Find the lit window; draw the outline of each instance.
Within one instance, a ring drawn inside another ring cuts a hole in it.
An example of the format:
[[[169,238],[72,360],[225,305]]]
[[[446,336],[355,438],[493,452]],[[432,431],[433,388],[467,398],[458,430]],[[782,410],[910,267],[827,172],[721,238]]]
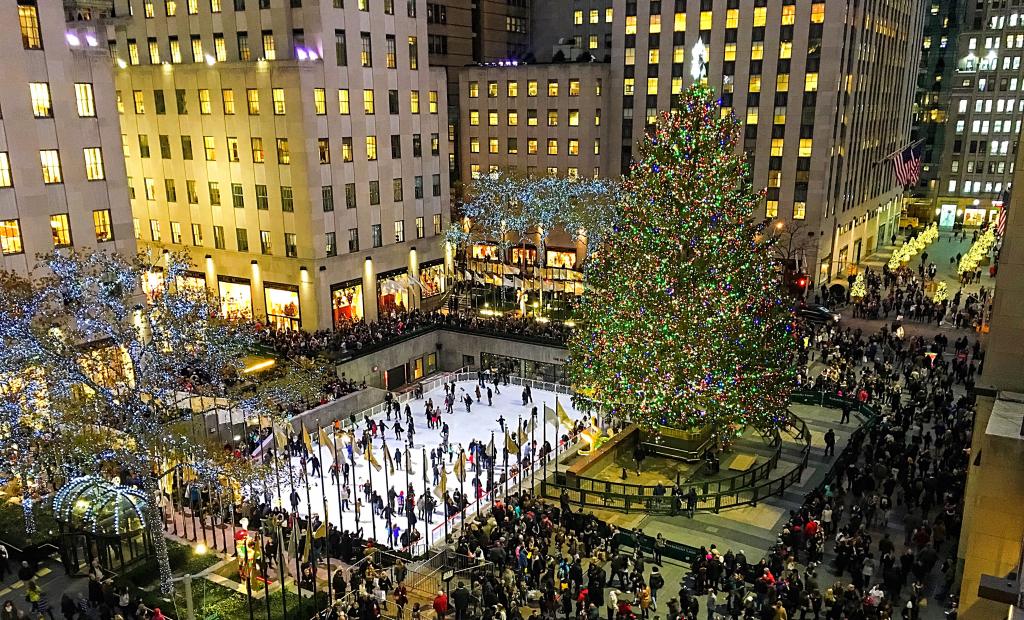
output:
[[[800,139],[799,144],[799,157],[812,157],[812,147],[813,139]]]
[[[20,222],[16,219],[0,221],[0,250],[5,255],[19,254],[23,252],[23,247],[20,229]]]
[[[76,99],[78,112],[80,117],[92,117],[96,116],[95,109],[95,104],[92,83],[76,83],[75,86]]]
[[[42,82],[34,82],[29,84],[33,113],[36,118],[47,118],[52,116],[52,103],[48,83]]]
[[[284,115],[286,112],[285,96],[284,89],[280,88],[274,88],[272,91],[272,96],[274,112],[275,115]]]
[[[94,230],[97,242],[105,242],[113,239],[111,217],[109,209],[93,210]]]
[[[68,214],[64,213],[50,216],[50,221],[51,233],[54,247],[68,247],[72,245],[71,231]]]
[[[527,85],[527,97],[536,97],[538,94],[538,84],[537,80],[528,80]]]
[[[488,98],[496,98],[498,95],[498,81],[489,81],[487,85]]]
[[[368,161],[372,161],[377,160],[377,142],[375,136],[367,136],[365,140],[367,156]]]
[[[651,77],[647,79],[647,95],[656,95],[658,92],[658,77]]]
[[[498,110],[488,110],[488,126],[498,126]]]
[[[575,10],[573,16],[573,21],[574,25],[582,25],[584,21],[583,10]]]
[[[708,30],[712,29],[712,11],[702,11],[700,14],[700,30]]]
[[[550,137],[547,141],[547,155],[558,155],[558,140]]]
[[[265,163],[265,154],[263,142],[261,137],[251,137],[251,147],[253,163]]]
[[[509,110],[507,114],[507,122],[508,126],[518,126],[518,112],[513,110]]]
[[[559,83],[557,79],[552,80],[548,80],[547,93],[549,97],[557,97],[559,92]]]
[[[105,178],[101,148],[97,147],[92,147],[83,149],[86,173],[87,180],[101,180]]]
[[[18,8],[19,22],[23,45],[24,49],[42,49],[42,44],[37,10],[37,6],[26,4],[19,4]]]
[[[438,91],[432,90],[428,93],[428,108],[430,114],[438,114]]]
[[[480,145],[479,138],[475,137],[470,137],[470,153],[480,153]]]
[[[200,114],[204,115],[208,115],[212,113],[212,106],[210,97],[210,93],[208,89],[199,89],[198,93],[200,105]]]
[[[264,31],[262,34],[262,41],[264,52],[264,58],[267,60],[276,60],[276,49],[274,37],[272,31]]]
[[[470,110],[470,118],[469,122],[471,126],[478,126],[480,122],[480,112],[477,110]]]
[[[247,89],[246,95],[247,99],[248,113],[251,115],[258,115],[260,112],[260,107],[259,94],[257,89]]]
[[[475,81],[470,81],[468,89],[470,99],[471,98],[479,98],[479,83]]]
[[[788,59],[792,57],[792,41],[784,41],[780,43],[780,50],[779,55],[780,59]]]
[[[277,138],[276,140],[278,163],[284,165],[290,164],[290,149],[288,139],[284,138]]]
[[[825,15],[825,3],[816,3],[812,4],[811,11],[811,23],[823,23]]]
[[[818,89],[818,73],[807,73],[805,77],[805,92],[816,92]]]
[[[753,27],[762,27],[766,25],[767,7],[754,7]]]
[[[326,102],[325,89],[321,88],[314,88],[314,110],[316,115],[326,115]]]
[[[10,164],[9,154],[6,152],[0,152],[0,187],[13,187],[13,182]]]
[[[569,97],[575,97],[579,96],[580,92],[580,81],[577,79],[569,79]]]
[[[491,154],[499,154],[499,142],[498,138],[488,138],[488,152]]]
[[[569,126],[579,126],[579,110],[569,110],[569,117],[568,122]]]
[[[547,126],[558,126],[558,110],[548,110],[547,117]]]
[[[570,139],[568,143],[568,154],[571,156],[579,156],[579,139]]]
[[[776,80],[776,88],[777,92],[788,92],[789,86],[789,74],[778,74]]]
[[[649,33],[656,34],[661,32],[661,14],[652,14],[649,18]]]
[[[206,161],[215,161],[216,159],[215,138],[212,136],[204,136],[203,138],[205,154]]]
[[[752,42],[751,47],[751,60],[759,60],[763,59],[764,46],[762,42]]]
[[[806,215],[806,202],[794,202],[793,209],[793,220],[804,220]]]
[[[771,144],[771,156],[780,157],[783,155],[784,140],[780,138],[772,139]]]
[[[538,140],[535,138],[529,138],[527,142],[527,153],[531,155],[536,155],[538,152]]]
[[[43,181],[47,184],[54,184],[63,182],[62,172],[59,154],[57,150],[41,150],[40,153]]]
[[[527,109],[527,126],[538,126],[538,121],[537,110],[533,109]]]
[[[410,93],[410,109],[412,114],[420,114],[420,94],[418,90],[411,90]]]
[[[507,82],[507,97],[513,98],[518,96],[518,82],[513,80]]]
[[[344,115],[350,115],[350,97],[348,89],[338,89],[338,96],[339,114]]]
[[[634,14],[633,16],[626,16],[625,21],[625,35],[635,35],[637,32],[637,18]]]
[[[783,5],[782,8],[782,19],[781,21],[782,25],[793,25],[795,22],[795,17],[796,9],[795,5]]]
[[[229,115],[235,114],[235,101],[233,91],[232,89],[222,89],[222,99],[224,111],[224,114]]]
[[[778,216],[778,201],[774,200],[766,200],[766,218],[774,218]]]
[[[723,57],[724,61],[735,61],[736,57],[736,43],[726,43],[724,49]]]
[[[371,115],[375,113],[375,106],[374,91],[371,89],[364,89],[363,94],[364,110],[364,114]]]
[[[757,125],[759,116],[758,112],[758,108],[752,107],[748,108],[746,116],[746,125]]]
[[[761,89],[761,75],[751,75],[749,81],[748,92],[753,93],[759,93]]]

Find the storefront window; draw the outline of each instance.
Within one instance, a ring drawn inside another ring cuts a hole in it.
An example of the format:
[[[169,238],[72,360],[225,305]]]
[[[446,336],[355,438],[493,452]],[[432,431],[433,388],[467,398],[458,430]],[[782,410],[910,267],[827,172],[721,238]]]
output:
[[[473,246],[472,251],[472,258],[476,259],[497,261],[500,260],[500,250],[496,245],[490,244],[478,243]]]
[[[547,258],[546,263],[548,267],[552,267],[570,269],[575,269],[577,256],[575,250],[547,250],[546,254]]]
[[[225,318],[240,320],[251,320],[253,315],[251,287],[249,281],[244,279],[221,276],[218,281],[219,294],[221,303],[221,311]]]
[[[382,316],[395,312],[399,313],[406,312],[409,307],[409,280],[405,269],[394,272],[389,272],[378,275],[377,283],[378,293],[378,311]]]
[[[446,283],[444,265],[439,261],[433,265],[423,264],[420,268],[420,281],[422,285],[421,298],[426,299],[446,292]]]
[[[511,251],[511,262],[515,265],[523,265],[521,264],[531,265],[536,264],[537,256],[537,250],[534,248],[513,247]]]
[[[429,375],[437,370],[437,353],[431,353],[426,356],[426,373]]]
[[[363,313],[362,285],[355,281],[332,286],[332,307],[333,319],[335,327],[341,327],[350,322],[362,319]]]
[[[285,329],[298,330],[301,324],[299,293],[298,286],[266,283],[264,284],[268,324]]]
[[[967,227],[976,227],[981,225],[986,221],[987,211],[986,209],[974,208],[967,208],[964,212],[964,216],[963,225]]]
[[[179,275],[176,282],[179,292],[193,293],[199,298],[205,298],[207,291],[206,278],[204,274],[197,272],[193,272],[189,271]]]
[[[148,303],[153,304],[163,294],[164,288],[164,276],[162,271],[154,269],[146,273],[142,277],[142,288]]]
[[[421,357],[413,360],[413,375],[412,379],[415,380],[421,379],[424,375],[424,359]]]

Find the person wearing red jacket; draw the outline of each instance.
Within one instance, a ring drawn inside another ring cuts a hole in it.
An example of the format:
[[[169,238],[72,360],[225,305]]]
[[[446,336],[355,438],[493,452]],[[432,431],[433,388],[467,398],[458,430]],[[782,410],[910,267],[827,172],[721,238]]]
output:
[[[447,595],[443,591],[439,591],[433,602],[433,609],[437,616],[438,620],[444,620],[449,610],[449,604]]]

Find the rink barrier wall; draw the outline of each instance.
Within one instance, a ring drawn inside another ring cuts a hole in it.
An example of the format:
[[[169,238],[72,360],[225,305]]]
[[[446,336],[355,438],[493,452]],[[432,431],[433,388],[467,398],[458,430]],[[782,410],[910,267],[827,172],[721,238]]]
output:
[[[698,488],[697,510],[717,513],[723,509],[746,505],[754,505],[766,498],[780,494],[790,486],[799,482],[807,466],[811,447],[811,433],[805,421],[788,411],[789,421],[784,429],[793,429],[793,438],[804,443],[801,449],[801,458],[797,466],[777,478],[757,481],[752,475],[764,475],[763,471],[751,470],[733,478],[721,481],[717,490],[709,483],[706,488]],[[573,504],[609,509],[622,510],[627,513],[639,511],[654,514],[680,514],[686,511],[684,496],[672,496],[669,489],[662,495],[655,494],[656,486],[632,485],[602,481],[594,481],[582,486],[570,486],[565,478],[557,476],[554,482],[544,481],[541,492],[547,497],[560,498],[564,492],[569,502]],[[757,468],[765,467],[768,463],[777,464],[781,451],[781,437],[779,437],[779,451],[767,462]],[[746,480],[750,480],[749,485],[744,487],[721,488],[732,484],[737,485]]]

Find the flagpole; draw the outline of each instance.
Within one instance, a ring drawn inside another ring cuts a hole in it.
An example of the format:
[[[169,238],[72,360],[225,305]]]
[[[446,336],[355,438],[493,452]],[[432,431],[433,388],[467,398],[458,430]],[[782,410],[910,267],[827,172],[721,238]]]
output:
[[[311,495],[308,477],[308,473],[304,464],[302,467],[304,483],[306,487],[307,501],[307,511],[306,528],[307,542],[306,544],[311,550],[313,542],[311,500]],[[317,568],[315,560],[313,563],[313,581],[314,609],[317,590]],[[304,424],[300,422],[302,424],[304,436],[308,434]],[[304,558],[304,562],[309,560],[309,558]],[[312,453],[312,449],[308,452]]]
[[[355,518],[354,533],[362,540],[360,517],[360,504],[358,500],[360,492],[357,482],[356,473],[356,467],[354,458],[355,444],[355,437],[356,427],[353,425],[349,438],[348,451],[350,464],[351,482],[351,490],[353,494],[353,506]]]
[[[531,480],[531,495],[534,491],[536,486],[535,476],[536,470],[535,463],[537,456],[536,454],[537,450],[535,446],[535,432],[537,417],[534,407],[534,411],[531,411],[532,425],[531,423],[530,454]]]
[[[333,586],[331,576],[331,569],[329,513],[326,496],[326,491],[323,473],[323,461],[320,462],[319,472],[324,513],[325,541],[325,552],[327,567],[328,602],[333,603]],[[322,449],[326,446],[320,445],[317,451],[318,458],[323,456]],[[318,439],[322,439],[323,435],[322,433],[323,429],[318,425]],[[340,502],[339,504],[339,522],[340,520]]]
[[[423,489],[423,493],[422,497],[423,501],[424,537],[424,541],[427,548],[431,547],[430,534],[430,528],[431,522],[428,502],[432,500],[428,488],[428,483],[426,469],[426,449],[424,445],[422,451]]]
[[[391,502],[391,489],[389,478],[389,469],[393,464],[393,460],[390,455],[386,440],[382,438],[382,448],[384,455],[385,492],[384,499],[386,503],[385,518],[385,525],[388,530],[388,537],[391,537],[392,525],[390,512],[393,508]]]
[[[522,428],[522,416],[520,412],[518,417],[517,428],[514,439],[518,447],[517,454],[517,461],[518,465],[517,472],[517,490],[520,495],[522,494],[522,482],[523,474],[522,470],[523,452],[521,444],[520,435]]]
[[[278,528],[277,534],[279,551],[277,559],[281,583],[282,605],[285,618],[287,618],[287,608],[284,573],[284,560],[283,551],[284,545],[282,529]],[[278,501],[282,503],[281,496],[280,469],[280,457],[279,448],[277,445],[277,430],[272,420],[271,425],[271,434],[274,447],[273,458]],[[269,583],[267,596],[269,601]]]
[[[372,476],[374,468],[368,457],[367,461],[368,467],[368,479],[371,502],[371,515],[373,539],[376,545],[379,541],[377,539],[376,516],[376,510],[374,505],[373,507],[373,496],[374,492]],[[372,437],[367,436],[367,457],[372,456]]]
[[[337,474],[335,482],[337,499],[337,503],[339,511],[339,531],[344,532],[343,521],[343,516],[341,490],[342,483],[341,464],[338,457],[337,442],[337,436],[336,429],[332,428],[331,434],[333,451],[333,461],[332,466],[337,467]]]
[[[480,514],[480,506],[483,493],[483,484],[480,478],[481,470],[480,460],[483,450],[477,449],[477,450],[474,462],[475,466],[475,477],[476,483],[475,488],[477,508],[476,509],[476,514]]]
[[[542,439],[544,451],[543,465],[543,474],[541,486],[541,496],[545,496],[544,488],[547,483],[547,475],[548,469],[547,465],[549,458],[548,450],[546,449],[548,445],[547,438],[547,411],[546,402],[543,402],[542,405],[544,413],[543,419],[544,419],[542,434]]]
[[[292,532],[291,535],[296,537],[296,543],[293,550],[295,557],[295,565],[296,571],[294,577],[298,592],[298,614],[301,619],[302,615],[301,574],[301,570],[296,528],[298,528],[298,516],[296,511],[294,514],[288,513],[294,518],[291,527]],[[291,494],[295,492],[294,485],[294,474],[290,459],[287,466],[290,491],[289,506],[290,508]]]
[[[402,509],[406,512],[407,522],[407,534],[411,545],[412,541],[412,531],[414,527],[415,509],[415,504],[414,493],[410,479],[411,455],[411,445],[407,445],[406,450],[403,455],[405,461],[404,465],[406,482],[406,487],[405,491],[406,495],[405,505]],[[412,511],[409,510],[410,500],[412,505]]]
[[[465,499],[464,491],[465,467],[465,450],[460,447],[460,453],[458,463],[460,465],[461,475],[457,476],[460,482],[460,507],[459,505],[460,522],[464,524],[465,518],[465,509],[468,503]]]

